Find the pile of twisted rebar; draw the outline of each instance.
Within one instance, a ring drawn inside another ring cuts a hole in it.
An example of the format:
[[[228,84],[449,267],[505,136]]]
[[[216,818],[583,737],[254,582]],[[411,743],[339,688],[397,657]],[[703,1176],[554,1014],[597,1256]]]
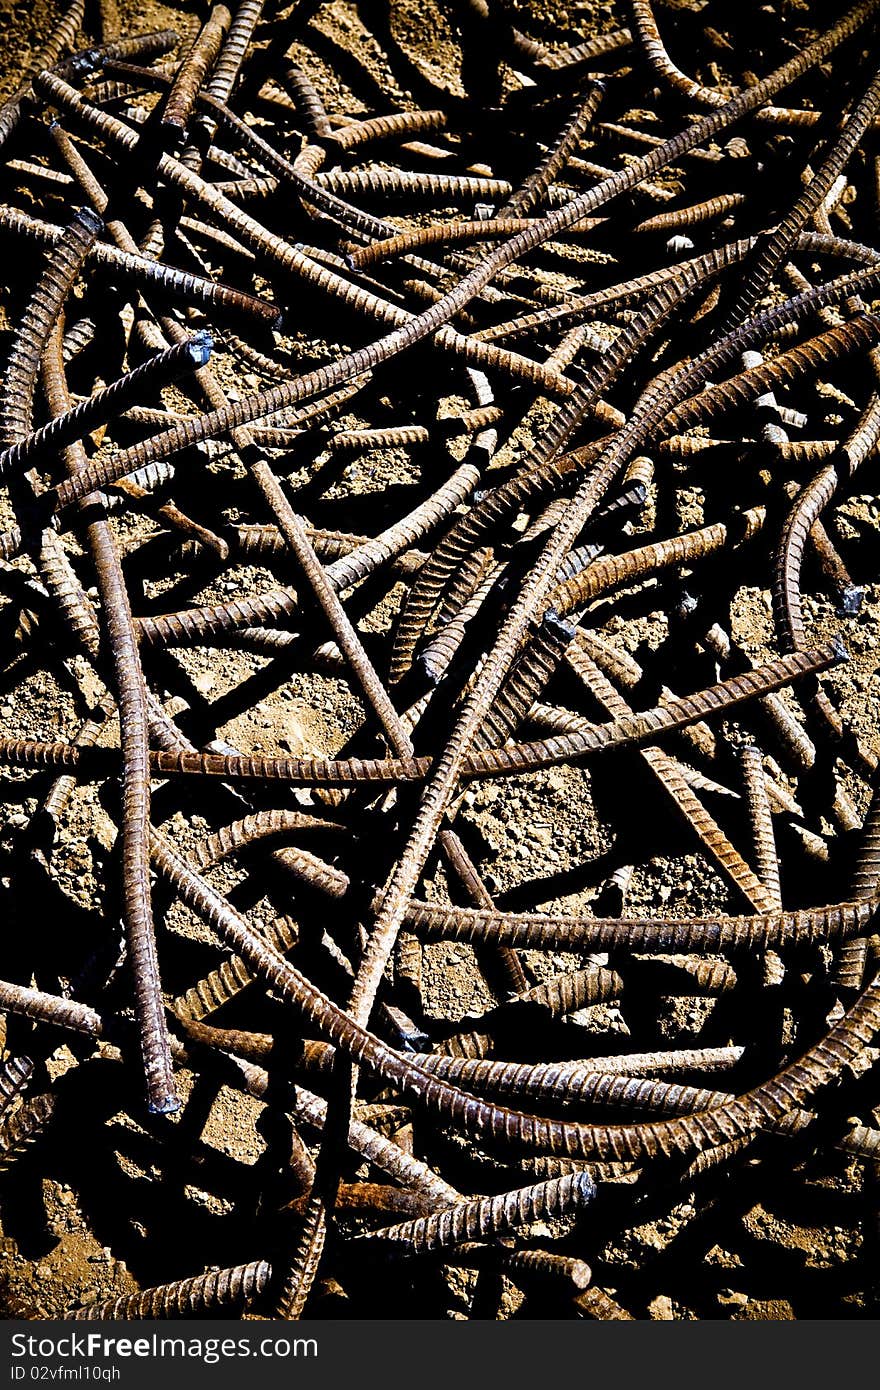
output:
[[[431,0],[430,5],[217,3],[178,32],[74,0],[0,111],[6,327],[0,421],[4,797],[21,805],[3,886],[21,927],[3,938],[0,1186],[51,1172],[67,1146],[95,1163],[113,1110],[124,1110],[155,1156],[150,1221],[174,1225],[182,1180],[213,1199],[228,1180],[223,1243],[208,1216],[152,1280],[119,1238],[141,1290],[67,1309],[69,1317],[167,1317],[219,1311],[297,1318],[323,1308],[486,1316],[640,1317],[665,1287],[625,1241],[672,1210],[719,1238],[734,1175],[753,1206],[789,1172],[820,1173],[849,1185],[867,1230],[875,1221],[880,1136],[871,1081],[880,1011],[875,914],[880,901],[880,808],[872,636],[880,404],[880,250],[875,249],[880,159],[880,4],[748,7],[621,1],[567,35],[554,18],[504,0]],[[212,1173],[199,1137],[206,1101],[225,1087],[231,1128],[258,1115],[267,1146],[243,1174]],[[69,881],[66,826],[84,814],[92,825],[93,878]],[[111,1097],[92,1133],[78,1131],[83,1094]],[[714,1316],[692,1291],[653,1316]],[[445,80],[412,27],[442,37]],[[472,992],[445,988],[458,960]],[[55,713],[30,703],[37,679]]]

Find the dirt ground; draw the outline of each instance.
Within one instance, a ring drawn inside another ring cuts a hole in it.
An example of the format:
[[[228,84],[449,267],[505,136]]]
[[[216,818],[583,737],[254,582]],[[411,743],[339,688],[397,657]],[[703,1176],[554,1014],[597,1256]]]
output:
[[[55,1318],[82,1304],[270,1254],[281,1244],[278,1210],[285,1200],[285,1123],[276,1112],[211,1075],[179,1074],[184,1105],[177,1117],[149,1117],[132,1106],[138,1079],[108,1046],[53,1038],[38,1067],[59,1098],[52,1124],[25,1158],[0,1176],[0,1306],[6,1317]],[[589,1260],[595,1282],[637,1318],[767,1320],[876,1317],[880,1195],[876,1167],[828,1148],[765,1139],[715,1181],[666,1187],[662,1168],[645,1184],[633,1170],[609,1172],[596,1211],[529,1231]],[[566,912],[604,911],[614,870],[635,864],[625,893],[628,914],[688,915],[743,911],[743,904],[671,816],[635,755],[472,786],[460,815],[461,833],[499,906]],[[114,787],[77,785],[47,868],[32,854],[31,819],[48,787],[47,775],[4,769],[0,775],[0,921],[11,977],[56,992],[68,985],[91,948],[107,949],[103,922],[113,906]],[[154,653],[152,677],[199,747],[218,739],[246,752],[339,756],[362,726],[363,707],[339,673],[292,668],[250,652],[194,647]],[[355,115],[429,105],[430,90],[464,97],[457,44],[444,7],[427,0],[375,7],[332,0],[308,22],[308,46],[292,43],[329,110]],[[357,1266],[344,1284],[326,1279],[310,1311],[317,1317],[572,1317],[551,1289],[466,1270],[400,1266],[379,1281]],[[843,629],[851,660],[824,677],[846,721],[877,747],[880,703],[877,663],[880,592],[876,568],[878,467],[874,458],[834,519],[853,579],[867,591],[860,614],[841,622],[831,596],[816,582],[806,602],[811,631],[820,639]],[[17,560],[0,574],[0,621],[5,649],[0,694],[3,734],[31,739],[73,739],[81,722],[83,694],[100,692],[87,661],[24,639],[33,569]],[[317,445],[296,459],[286,474],[318,526],[369,534],[400,513],[400,495],[424,481],[422,465],[407,450],[380,450],[333,462]],[[645,1016],[613,1001],[582,1009],[572,1021],[602,1054],[758,1042],[764,1021],[728,998],[662,997],[650,999]],[[783,901],[791,907],[841,898],[856,838],[819,813],[779,827]],[[138,578],[140,612],[152,613],[274,590],[281,572],[243,563],[218,573],[207,564],[188,575],[156,566]],[[425,1015],[452,1031],[494,1003],[470,947],[444,941],[424,948]],[[154,784],[154,814],[185,849],[245,812],[231,792],[204,784]],[[174,996],[221,959],[210,931],[157,883],[165,989]],[[670,639],[669,592],[649,582],[609,610],[603,632],[644,663]],[[436,1125],[420,1139],[421,1153],[467,1192],[503,1190],[514,1171],[505,1160]],[[519,3],[526,29],[551,45],[573,44],[626,23],[621,0],[561,6]],[[260,922],[312,898],[276,871],[253,875],[251,862],[233,860],[214,869],[211,881]],[[6,94],[58,16],[54,4],[0,2],[0,93]],[[732,636],[755,663],[773,654],[773,629],[765,570],[742,571],[731,612]],[[348,348],[347,321],[331,322],[326,341],[308,305],[276,344],[297,370],[332,359]],[[828,1000],[816,983],[817,962],[805,953],[787,999],[789,1037],[807,1041],[821,1030]],[[202,475],[228,489],[224,515],[208,498],[204,517],[253,520],[240,466],[222,446],[202,455]],[[663,516],[662,534],[703,524],[710,514],[703,483],[682,471]],[[501,473],[545,428],[554,407],[543,398],[515,416],[493,464]],[[281,1003],[249,991],[225,1009],[223,1026],[289,1031]],[[404,585],[363,599],[357,617],[374,650],[384,650]],[[145,2],[130,25],[196,31],[196,6]],[[222,346],[213,363],[227,390],[252,390],[262,379]],[[370,415],[359,409],[337,416],[342,429],[400,421],[380,381]],[[526,952],[534,982],[585,963],[580,955]],[[829,8],[782,0],[766,9],[804,31]],[[848,1080],[852,1113],[870,1124],[876,1092],[870,1074]],[[682,660],[669,683],[685,690],[715,678],[712,663]],[[440,416],[471,407],[466,376],[450,370]],[[159,529],[136,513],[114,522],[121,541],[134,545]],[[21,300],[15,276],[3,291],[3,355]],[[423,882],[424,897],[445,902],[450,886],[433,859]],[[837,773],[861,817],[870,791],[841,765]],[[29,1024],[9,1017],[4,1041],[10,1055],[28,1046]],[[389,16],[393,59],[368,29],[374,8]],[[827,430],[853,418],[851,407],[829,398],[822,421]],[[661,530],[653,498],[628,534]],[[174,501],[198,506],[202,483],[182,480]],[[413,416],[437,405],[428,383],[410,402]],[[189,409],[186,396],[169,387],[165,407]],[[323,851],[344,869],[353,865],[327,841]],[[779,770],[779,784],[795,796],[796,781]],[[109,986],[124,1008],[124,978]],[[271,134],[271,108],[264,104],[261,124]],[[352,1160],[349,1178],[369,1175]],[[584,250],[582,267],[603,260]]]

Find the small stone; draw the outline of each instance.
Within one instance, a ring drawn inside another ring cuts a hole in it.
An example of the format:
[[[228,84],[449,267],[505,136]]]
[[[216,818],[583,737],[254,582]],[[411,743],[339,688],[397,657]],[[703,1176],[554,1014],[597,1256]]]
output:
[[[675,234],[667,240],[666,247],[672,256],[676,256],[694,250],[694,243],[691,238],[681,234]]]
[[[672,1301],[667,1295],[657,1295],[648,1306],[648,1311],[652,1320],[674,1320]]]
[[[748,1295],[740,1291],[736,1291],[729,1289],[721,1289],[718,1294],[718,1301],[726,1305],[738,1307],[742,1307],[748,1304],[749,1300]]]
[[[192,683],[200,693],[205,694],[209,693],[214,689],[215,683],[214,674],[210,671],[197,673],[193,678]]]

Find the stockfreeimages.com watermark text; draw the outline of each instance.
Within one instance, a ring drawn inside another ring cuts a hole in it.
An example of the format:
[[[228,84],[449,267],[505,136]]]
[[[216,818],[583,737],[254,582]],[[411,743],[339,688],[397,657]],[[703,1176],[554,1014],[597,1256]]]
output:
[[[165,1359],[198,1361],[207,1365],[238,1359],[263,1359],[318,1358],[318,1344],[315,1338],[261,1337],[174,1337],[154,1333],[134,1337],[116,1336],[96,1331],[87,1333],[68,1333],[55,1337],[16,1333],[11,1338],[10,1378],[14,1381],[35,1380],[114,1380],[119,1378],[119,1367],[97,1364],[102,1361]],[[76,1362],[80,1365],[47,1366],[48,1361]]]

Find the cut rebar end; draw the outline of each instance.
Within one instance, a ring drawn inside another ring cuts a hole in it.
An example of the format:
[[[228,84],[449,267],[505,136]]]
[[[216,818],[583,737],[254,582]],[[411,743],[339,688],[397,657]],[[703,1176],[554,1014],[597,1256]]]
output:
[[[83,77],[92,74],[103,66],[104,58],[98,49],[92,48],[73,55],[69,62],[69,70],[74,76]]]
[[[439,683],[444,672],[428,653],[421,653],[418,658],[418,663],[426,679],[433,688]]]
[[[861,612],[866,592],[863,586],[857,585],[845,585],[840,592],[838,612],[841,616],[856,616]]]
[[[104,229],[105,224],[102,218],[92,209],[86,206],[83,206],[76,209],[73,220],[85,227],[89,231],[99,235]]]
[[[576,628],[560,616],[556,609],[551,607],[546,610],[542,618],[542,625],[552,637],[563,640],[567,643],[574,639],[576,632]]]
[[[432,1043],[430,1036],[418,1028],[413,1028],[400,1035],[399,1047],[402,1052],[413,1054],[422,1053],[428,1050]]]
[[[596,1184],[588,1172],[582,1171],[576,1177],[574,1185],[577,1193],[578,1203],[586,1203],[591,1201],[597,1196],[597,1188]]]
[[[188,345],[190,355],[195,366],[199,368],[208,364],[214,348],[214,341],[212,335],[205,330],[199,330],[191,339]]]
[[[148,1112],[151,1114],[157,1114],[164,1115],[178,1112],[183,1104],[177,1095],[172,1094],[157,1100],[150,1100],[148,1103]]]
[[[684,620],[691,616],[700,607],[699,599],[693,594],[688,591],[684,591],[680,596],[676,609],[676,615],[679,619]]]

